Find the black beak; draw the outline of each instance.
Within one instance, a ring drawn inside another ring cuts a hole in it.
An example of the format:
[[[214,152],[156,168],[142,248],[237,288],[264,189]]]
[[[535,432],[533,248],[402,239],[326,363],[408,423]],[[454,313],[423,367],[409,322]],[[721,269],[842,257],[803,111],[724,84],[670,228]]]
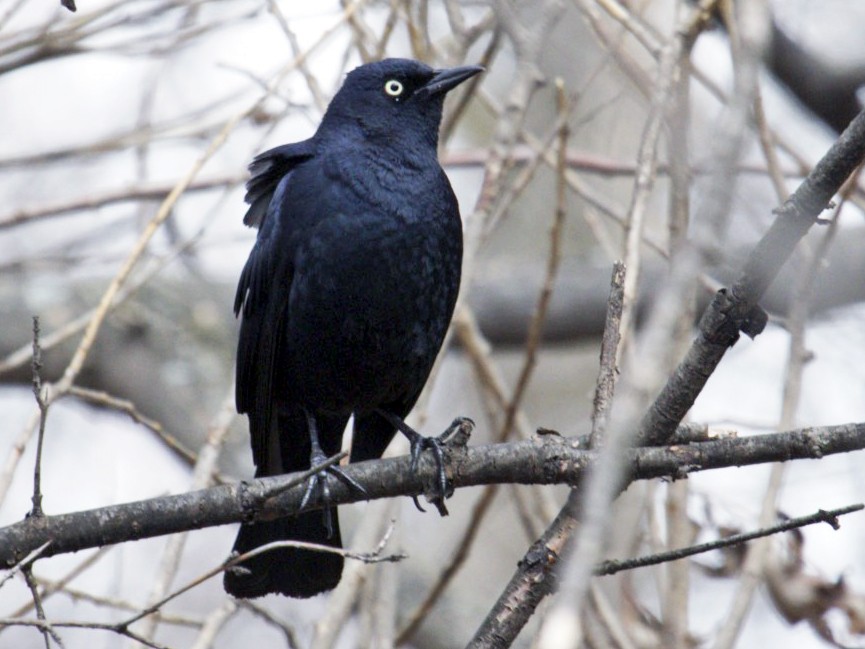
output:
[[[430,95],[437,95],[446,93],[468,79],[485,70],[482,66],[464,66],[459,67],[435,71],[435,75],[421,90]]]

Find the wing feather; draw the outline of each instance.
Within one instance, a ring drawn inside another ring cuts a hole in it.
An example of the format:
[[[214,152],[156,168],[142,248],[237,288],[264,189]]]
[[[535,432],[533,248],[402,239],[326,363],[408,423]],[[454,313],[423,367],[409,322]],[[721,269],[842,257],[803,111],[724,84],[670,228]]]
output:
[[[290,208],[282,199],[294,168],[314,155],[312,141],[308,141],[277,147],[258,155],[250,165],[251,178],[247,183],[245,200],[251,205],[244,218],[245,225],[258,228],[257,240],[242,271],[234,301],[234,314],[242,316],[238,343],[236,373],[236,404],[238,412],[249,414],[253,460],[260,470],[268,466],[272,450],[278,450],[273,409],[274,369],[277,361],[288,315],[288,300],[292,276],[291,251],[281,245],[285,229],[290,226],[290,219],[283,211]]]

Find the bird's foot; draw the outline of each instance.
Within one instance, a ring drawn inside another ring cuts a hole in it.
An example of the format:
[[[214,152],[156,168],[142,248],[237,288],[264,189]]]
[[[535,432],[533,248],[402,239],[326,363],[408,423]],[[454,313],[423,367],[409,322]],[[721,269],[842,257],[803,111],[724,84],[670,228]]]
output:
[[[436,486],[429,500],[437,509],[442,517],[449,514],[444,501],[453,491],[449,489],[444,454],[444,448],[453,441],[465,445],[469,433],[474,426],[474,422],[470,419],[462,417],[457,417],[444,432],[434,437],[425,437],[410,427],[400,418],[390,413],[380,411],[382,415],[394,424],[396,428],[406,436],[410,444],[410,468],[414,473],[418,471],[421,454],[428,449],[432,451],[436,469]],[[411,496],[415,505],[422,512],[426,511],[419,503],[417,496]],[[456,440],[458,432],[461,439]]]
[[[328,539],[333,536],[333,520],[332,511],[330,507],[331,499],[327,476],[332,475],[344,483],[349,489],[353,489],[364,495],[368,495],[366,489],[359,483],[348,475],[337,465],[330,465],[309,477],[305,491],[300,504],[301,510],[312,502],[318,502],[325,506],[323,513],[325,526],[327,530]],[[313,468],[326,462],[328,458],[321,450],[313,450],[310,459],[310,466]]]

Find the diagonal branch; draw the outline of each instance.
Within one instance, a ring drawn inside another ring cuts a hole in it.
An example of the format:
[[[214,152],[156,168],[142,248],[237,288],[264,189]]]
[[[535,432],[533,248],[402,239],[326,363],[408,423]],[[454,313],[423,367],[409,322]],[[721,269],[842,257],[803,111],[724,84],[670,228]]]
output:
[[[740,331],[754,338],[765,327],[765,313],[759,308],[758,303],[798,243],[815,223],[846,180],[865,159],[865,110],[858,115],[789,199],[776,211],[777,217],[752,252],[739,277],[730,290],[720,290],[701,318],[698,335],[685,357],[668,381],[642,421],[639,436],[643,443],[653,444],[662,443],[671,435],[692,405],[728,349],[738,341]]]

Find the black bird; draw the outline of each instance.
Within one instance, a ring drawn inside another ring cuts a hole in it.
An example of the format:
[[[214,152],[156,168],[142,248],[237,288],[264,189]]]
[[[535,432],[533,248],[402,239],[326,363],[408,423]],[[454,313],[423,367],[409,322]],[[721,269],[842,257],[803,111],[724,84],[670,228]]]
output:
[[[240,279],[234,307],[242,315],[236,370],[237,411],[248,414],[256,478],[303,470],[340,450],[342,436],[350,415],[355,417],[350,461],[380,458],[398,428],[410,438],[414,461],[428,442],[402,422],[417,400],[441,346],[457,300],[462,256],[462,230],[457,201],[437,158],[438,133],[445,94],[483,69],[476,66],[437,70],[413,60],[388,59],[353,69],[331,102],[316,133],[308,140],[271,149],[253,159],[246,197],[250,206],[243,222],[260,230]],[[335,554],[281,548],[256,556],[224,574],[226,592],[245,599],[275,592],[294,597],[309,597],[337,586],[344,560]],[[339,547],[341,542],[335,506],[290,518],[242,525],[233,549],[240,554],[275,540],[300,540]]]

